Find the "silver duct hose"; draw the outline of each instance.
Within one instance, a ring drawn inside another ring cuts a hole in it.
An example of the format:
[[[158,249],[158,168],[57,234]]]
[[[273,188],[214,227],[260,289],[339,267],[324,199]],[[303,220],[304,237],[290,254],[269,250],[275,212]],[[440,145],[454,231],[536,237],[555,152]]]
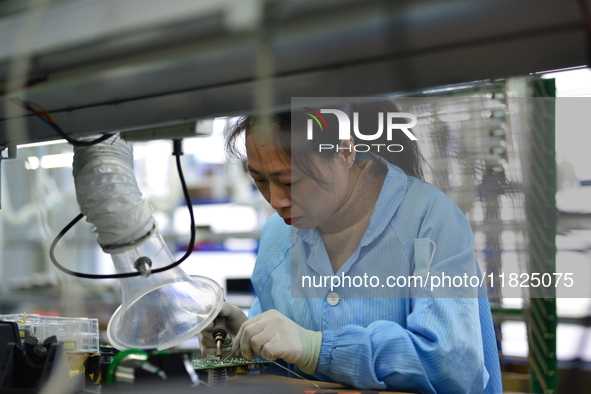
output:
[[[136,181],[133,169],[133,154],[132,145],[116,135],[103,142],[95,145],[74,148],[73,172],[75,183],[77,198],[81,211],[86,217],[87,221],[95,225],[95,231],[99,233],[98,242],[106,252],[120,252],[135,245],[152,232],[155,226],[155,221],[152,215],[152,209],[143,198]]]
[[[91,146],[75,147],[73,170],[77,197],[82,212],[98,233],[98,241],[104,251],[110,253],[117,272],[121,275],[131,274],[122,280],[122,304],[111,317],[107,330],[109,340],[115,348],[166,349],[192,337],[213,321],[220,309],[223,301],[223,291],[217,283],[206,277],[189,277],[177,266],[183,259],[176,262],[156,228],[151,208],[142,197],[134,175],[132,146],[115,135],[103,142]],[[105,278],[105,276],[81,275],[76,276]],[[142,276],[132,275],[136,269]]]

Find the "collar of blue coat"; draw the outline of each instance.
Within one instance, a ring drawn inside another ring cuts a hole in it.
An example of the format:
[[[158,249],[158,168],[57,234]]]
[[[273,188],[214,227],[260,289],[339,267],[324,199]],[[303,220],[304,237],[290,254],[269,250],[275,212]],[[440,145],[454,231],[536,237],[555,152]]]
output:
[[[386,226],[390,223],[403,199],[408,186],[408,176],[398,167],[392,164],[381,157],[371,153],[358,154],[358,160],[362,161],[368,159],[375,160],[385,165],[388,171],[373,212],[368,226],[360,242],[359,248],[369,244],[385,230]],[[319,232],[317,228],[308,230],[295,229],[295,233],[304,241],[310,244],[315,244],[321,241]]]

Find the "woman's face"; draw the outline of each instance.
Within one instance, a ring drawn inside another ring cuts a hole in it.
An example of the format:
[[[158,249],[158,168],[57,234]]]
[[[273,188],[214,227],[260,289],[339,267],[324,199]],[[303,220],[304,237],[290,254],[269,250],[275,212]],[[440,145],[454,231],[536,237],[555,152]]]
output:
[[[327,183],[322,186],[293,165],[289,155],[273,143],[263,140],[255,134],[251,133],[246,136],[246,148],[248,169],[258,189],[264,197],[284,220],[286,224],[302,229],[322,228],[322,224],[327,222],[333,214],[337,210],[346,202],[356,182],[352,178],[350,169],[354,159],[345,154],[339,153],[328,163],[317,158],[310,158],[317,162],[318,175]]]

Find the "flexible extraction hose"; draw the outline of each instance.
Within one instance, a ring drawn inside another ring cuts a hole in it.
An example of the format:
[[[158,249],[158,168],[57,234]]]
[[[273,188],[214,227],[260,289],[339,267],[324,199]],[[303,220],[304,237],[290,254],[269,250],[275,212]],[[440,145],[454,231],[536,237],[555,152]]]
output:
[[[122,219],[143,220],[152,210],[142,199],[133,174],[131,146],[127,145],[129,150],[112,148],[118,137],[112,137],[113,141],[106,145],[106,149],[78,149],[78,155],[88,155],[94,159],[76,157],[75,159],[84,173],[86,166],[95,165],[85,177],[80,176],[76,179],[83,185],[77,191],[78,197],[83,197],[86,207],[96,214],[96,218],[87,221],[99,221],[102,235],[107,235],[106,239],[123,237],[123,240],[136,238],[133,234],[129,235],[131,230],[137,227],[140,231],[135,231],[136,235],[147,228],[150,221],[155,222],[151,217],[140,227],[134,226]],[[195,223],[191,200],[184,178],[180,158],[183,154],[182,141],[174,139],[173,144],[173,154],[176,158],[176,164],[183,193],[187,206],[191,224],[190,238],[186,253],[176,261],[171,261],[167,264],[158,264],[158,268],[152,267],[149,258],[134,262],[132,271],[116,263],[120,259],[113,257],[118,273],[105,275],[83,273],[70,270],[59,263],[55,255],[55,249],[60,239],[79,221],[86,215],[81,213],[63,228],[55,238],[50,247],[49,252],[50,259],[59,270],[73,276],[89,279],[118,279],[129,278],[140,275],[148,277],[153,273],[159,273],[175,268],[187,259],[192,253],[196,238]],[[161,237],[154,225],[149,232],[137,239],[123,243],[113,244],[102,244],[103,250],[109,253],[118,254],[131,250],[151,240],[157,243],[156,239]],[[120,206],[119,210],[111,209],[117,205],[95,208],[92,202],[96,199],[100,204],[110,204],[111,196],[119,200]],[[109,220],[110,216],[104,215],[109,212],[132,213],[124,217],[116,215],[114,220]],[[125,174],[122,185],[116,188],[117,182],[121,177],[119,173]],[[111,190],[106,187],[115,188],[120,192],[113,194]],[[100,157],[107,151],[112,157]],[[121,160],[120,154],[126,152],[125,160]],[[93,185],[84,182],[93,180]],[[101,143],[95,141],[90,145],[95,145]],[[88,144],[80,144],[79,146],[91,146]],[[91,194],[100,190],[97,195]]]
[[[133,246],[143,239],[153,231],[155,224],[151,208],[141,194],[133,170],[133,154],[132,145],[115,135],[102,143],[90,146],[75,146],[74,153],[73,172],[75,183],[77,198],[82,213],[87,217],[87,221],[95,225],[95,231],[99,234],[98,241],[105,252],[122,251]]]
[[[105,252],[110,253],[118,275],[93,275],[77,273],[77,276],[88,278],[122,277],[122,304],[111,317],[107,329],[108,340],[115,348],[166,349],[192,337],[213,321],[221,308],[223,300],[223,291],[217,283],[206,277],[188,277],[178,266],[192,251],[194,236],[193,230],[189,248],[185,256],[176,262],[156,228],[151,208],[143,198],[134,176],[132,146],[116,135],[103,142],[90,146],[75,146],[73,172],[78,202],[87,221],[95,225],[99,243]],[[182,151],[179,141],[175,141],[174,150],[179,168]],[[186,199],[190,208],[190,199],[180,169],[179,174]],[[191,221],[194,228],[193,214],[191,209]],[[49,252],[55,247],[58,236]]]

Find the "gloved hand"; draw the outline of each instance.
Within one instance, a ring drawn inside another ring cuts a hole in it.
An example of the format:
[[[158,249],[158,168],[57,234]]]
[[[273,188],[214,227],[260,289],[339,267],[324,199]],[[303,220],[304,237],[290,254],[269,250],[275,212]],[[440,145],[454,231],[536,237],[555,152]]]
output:
[[[225,318],[225,324],[227,335],[223,345],[223,355],[229,355],[231,350],[232,339],[235,338],[241,326],[248,318],[241,309],[224,301],[221,309],[217,317],[221,317]],[[214,357],[216,352],[216,344],[212,335],[212,331],[215,326],[215,320],[198,334],[201,352],[204,357]]]
[[[276,310],[269,310],[245,322],[240,329],[232,346],[232,355],[241,356],[248,360],[252,360],[255,354],[267,360],[274,360],[280,358],[289,363],[297,365],[304,373],[312,374],[316,371],[322,340],[322,332],[311,331],[303,328]]]

